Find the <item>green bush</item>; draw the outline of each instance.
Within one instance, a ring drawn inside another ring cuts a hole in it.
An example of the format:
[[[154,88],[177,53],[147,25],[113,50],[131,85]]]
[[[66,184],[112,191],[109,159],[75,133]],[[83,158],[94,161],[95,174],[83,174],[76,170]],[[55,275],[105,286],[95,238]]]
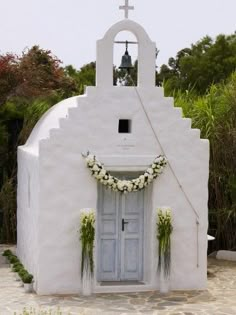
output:
[[[28,283],[32,283],[33,277],[33,275],[32,275],[27,272],[23,274],[22,279],[23,283],[30,284]]]
[[[18,267],[19,267],[23,268],[23,264],[18,261],[19,262],[17,262],[13,264],[13,268]]]
[[[8,249],[4,251],[2,255],[3,256],[8,257],[12,255],[12,254],[11,250]]]
[[[13,269],[13,271],[18,273],[23,269],[24,269],[23,265],[19,264],[15,266],[14,265],[12,271]]]
[[[19,259],[14,255],[13,255],[9,257],[9,261],[11,264],[15,264],[15,263],[19,262]]]
[[[24,275],[28,273],[24,268],[20,270],[19,273],[18,273],[22,281],[23,281],[23,277],[26,276]]]

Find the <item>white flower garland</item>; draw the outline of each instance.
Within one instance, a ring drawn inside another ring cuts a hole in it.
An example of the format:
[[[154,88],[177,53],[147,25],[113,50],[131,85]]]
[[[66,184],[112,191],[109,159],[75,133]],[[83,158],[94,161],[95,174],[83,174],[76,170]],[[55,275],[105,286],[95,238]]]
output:
[[[91,172],[93,177],[94,177],[102,184],[114,191],[118,191],[123,193],[132,192],[144,189],[146,187],[163,172],[163,170],[167,163],[167,159],[162,155],[158,156],[153,162],[151,166],[144,172],[144,174],[135,179],[129,180],[121,180],[111,175],[96,158],[96,156],[88,153],[89,154],[85,157],[87,165]]]

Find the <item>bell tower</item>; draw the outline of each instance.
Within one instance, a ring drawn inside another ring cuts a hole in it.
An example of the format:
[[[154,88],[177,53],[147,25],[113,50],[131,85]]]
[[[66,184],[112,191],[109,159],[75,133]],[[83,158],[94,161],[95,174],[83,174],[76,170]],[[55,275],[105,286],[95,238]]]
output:
[[[121,21],[113,25],[106,33],[103,39],[97,41],[96,74],[96,87],[109,87],[113,86],[113,58],[114,40],[117,34],[123,31],[128,31],[132,33],[136,36],[138,44],[138,87],[155,87],[155,75],[156,65],[155,61],[156,57],[156,44],[152,42],[148,35],[141,25],[129,19],[128,16],[129,10],[133,10],[135,8],[128,5],[128,0],[126,0],[125,5],[119,7],[125,11],[125,18]],[[130,56],[125,54],[126,57]],[[126,60],[128,63],[128,58]]]

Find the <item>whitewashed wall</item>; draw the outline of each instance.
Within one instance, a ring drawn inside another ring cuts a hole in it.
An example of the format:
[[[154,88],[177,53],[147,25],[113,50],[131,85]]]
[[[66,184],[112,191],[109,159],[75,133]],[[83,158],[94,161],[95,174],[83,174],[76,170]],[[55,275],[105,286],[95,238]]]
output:
[[[157,262],[157,247],[155,231],[155,220],[156,208],[162,206],[171,206],[173,210],[174,230],[172,240],[172,268],[171,289],[205,289],[207,272],[207,220],[209,145],[207,140],[201,140],[199,130],[192,130],[190,119],[183,119],[181,110],[173,107],[173,99],[163,97],[163,89],[154,87],[155,61],[155,46],[137,24],[130,21],[123,21],[112,27],[102,41],[98,42],[98,60],[97,87],[87,87],[86,95],[69,99],[52,108],[36,126],[24,149],[29,155],[33,152],[38,158],[38,170],[34,166],[34,162],[19,155],[20,170],[26,165],[39,174],[38,203],[38,214],[21,210],[19,225],[20,235],[18,242],[18,253],[30,267],[31,254],[25,251],[35,252],[37,258],[36,289],[39,294],[54,294],[79,293],[81,288],[80,277],[80,251],[78,230],[79,226],[79,212],[81,208],[97,208],[97,184],[88,171],[81,153],[88,151],[95,154],[107,169],[120,171],[145,170],[157,155],[163,153],[154,136],[152,130],[141,106],[137,91],[141,98],[166,156],[199,216],[199,236],[197,240],[196,215],[189,206],[168,165],[161,177],[154,182],[145,215],[146,253],[144,271],[144,279],[147,285],[137,288],[117,287],[113,290],[131,290],[158,289]],[[140,84],[136,91],[134,87],[114,87],[101,74],[101,70],[111,77],[112,61],[112,50],[107,48],[112,44],[115,34],[123,29],[134,31],[138,39],[147,48],[139,50],[141,56],[146,53],[147,67],[142,63],[143,74],[139,76]],[[38,235],[35,246],[27,248],[24,243],[27,231],[32,234],[33,225],[23,223],[37,220]],[[132,119],[132,132],[128,134],[118,134],[118,119]],[[20,201],[24,183],[22,172],[19,170],[19,186]],[[107,291],[106,287],[101,287],[95,282],[95,292]],[[101,62],[101,57],[111,62],[107,65]],[[22,223],[28,227],[23,233]]]
[[[18,147],[18,178],[17,201],[17,254],[21,261],[30,273],[37,275],[38,251],[38,227],[39,193],[39,187],[38,178],[39,174],[38,167],[38,157],[30,152],[24,150],[23,147]]]

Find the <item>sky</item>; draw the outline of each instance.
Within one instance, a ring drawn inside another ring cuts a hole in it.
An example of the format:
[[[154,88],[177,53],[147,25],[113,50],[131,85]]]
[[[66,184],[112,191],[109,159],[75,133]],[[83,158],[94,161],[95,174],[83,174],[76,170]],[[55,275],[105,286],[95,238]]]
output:
[[[19,54],[26,49],[38,44],[41,48],[50,50],[66,65],[71,64],[78,69],[82,66],[96,59],[96,41],[102,38],[107,30],[114,24],[124,18],[124,12],[119,9],[119,5],[123,5],[126,0],[6,0],[0,0],[0,54],[11,52]],[[129,4],[134,6],[135,10],[129,12],[129,18],[142,25],[152,40],[156,43],[159,53],[157,60],[157,66],[167,62],[170,57],[175,57],[178,51],[194,43],[207,35],[214,37],[220,34],[233,34],[236,30],[236,0],[134,0],[129,0]],[[119,65],[124,49],[123,45],[115,45],[114,63]],[[123,32],[118,35],[117,40],[129,40],[136,39],[131,35]],[[135,61],[137,49],[132,45],[129,51]]]

